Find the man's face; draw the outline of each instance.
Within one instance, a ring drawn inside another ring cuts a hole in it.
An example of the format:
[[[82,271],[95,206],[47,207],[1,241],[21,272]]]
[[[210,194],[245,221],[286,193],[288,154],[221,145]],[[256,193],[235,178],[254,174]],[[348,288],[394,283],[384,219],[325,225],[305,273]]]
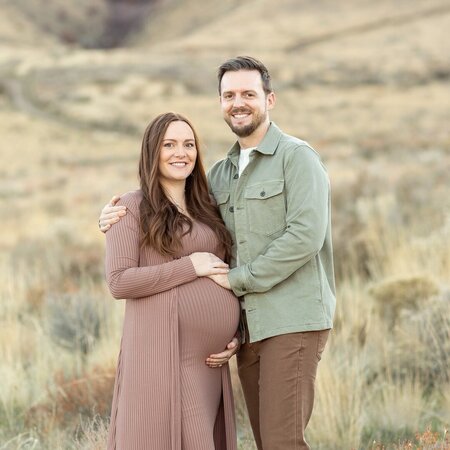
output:
[[[268,115],[268,110],[273,109],[275,98],[273,93],[266,94],[263,89],[262,81],[260,73],[256,70],[240,70],[238,71],[229,71],[224,74],[221,83],[221,92],[220,99],[222,111],[224,119],[234,133],[239,137],[248,137],[263,124],[269,122]]]

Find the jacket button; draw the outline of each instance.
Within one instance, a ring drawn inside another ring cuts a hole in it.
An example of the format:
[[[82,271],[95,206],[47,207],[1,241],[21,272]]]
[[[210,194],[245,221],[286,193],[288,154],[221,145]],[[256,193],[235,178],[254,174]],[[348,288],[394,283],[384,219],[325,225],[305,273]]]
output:
[[[229,209],[229,210],[232,214],[234,212],[234,208],[232,205]]]
[[[260,196],[263,197],[266,195],[265,191],[261,191]]]
[[[233,179],[238,179],[239,177],[240,176],[236,173],[233,177]]]

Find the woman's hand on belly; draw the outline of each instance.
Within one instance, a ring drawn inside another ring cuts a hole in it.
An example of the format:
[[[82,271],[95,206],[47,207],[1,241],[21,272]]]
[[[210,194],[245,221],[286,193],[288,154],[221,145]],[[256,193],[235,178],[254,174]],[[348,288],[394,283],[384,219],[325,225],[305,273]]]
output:
[[[222,367],[222,365],[227,363],[232,356],[238,351],[239,347],[239,341],[237,337],[234,337],[230,343],[228,343],[226,348],[223,352],[216,354],[212,354],[206,359],[206,363],[209,367],[213,368]]]
[[[196,252],[189,255],[193,265],[196,273],[198,277],[225,274],[229,273],[229,266],[214,254],[206,252]]]

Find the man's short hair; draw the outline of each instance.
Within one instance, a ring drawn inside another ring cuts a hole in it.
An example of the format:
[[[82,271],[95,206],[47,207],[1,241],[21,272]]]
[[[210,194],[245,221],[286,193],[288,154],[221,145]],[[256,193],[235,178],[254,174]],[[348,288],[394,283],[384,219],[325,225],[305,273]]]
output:
[[[248,56],[238,56],[228,60],[221,65],[218,70],[218,86],[219,94],[221,94],[221,81],[225,73],[229,71],[233,71],[248,70],[248,71],[255,70],[259,72],[261,76],[262,81],[263,89],[266,95],[273,92],[271,81],[271,77],[265,65],[260,61],[252,57]]]

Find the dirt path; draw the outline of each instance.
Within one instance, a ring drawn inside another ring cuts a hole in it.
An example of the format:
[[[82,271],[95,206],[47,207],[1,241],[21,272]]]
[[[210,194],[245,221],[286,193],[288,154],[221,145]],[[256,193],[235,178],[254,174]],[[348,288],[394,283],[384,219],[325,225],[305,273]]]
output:
[[[338,39],[363,34],[369,32],[406,24],[423,20],[431,17],[438,16],[450,13],[450,4],[444,4],[436,7],[395,16],[385,17],[353,26],[312,37],[303,39],[292,45],[285,48],[286,52],[293,52]]]

